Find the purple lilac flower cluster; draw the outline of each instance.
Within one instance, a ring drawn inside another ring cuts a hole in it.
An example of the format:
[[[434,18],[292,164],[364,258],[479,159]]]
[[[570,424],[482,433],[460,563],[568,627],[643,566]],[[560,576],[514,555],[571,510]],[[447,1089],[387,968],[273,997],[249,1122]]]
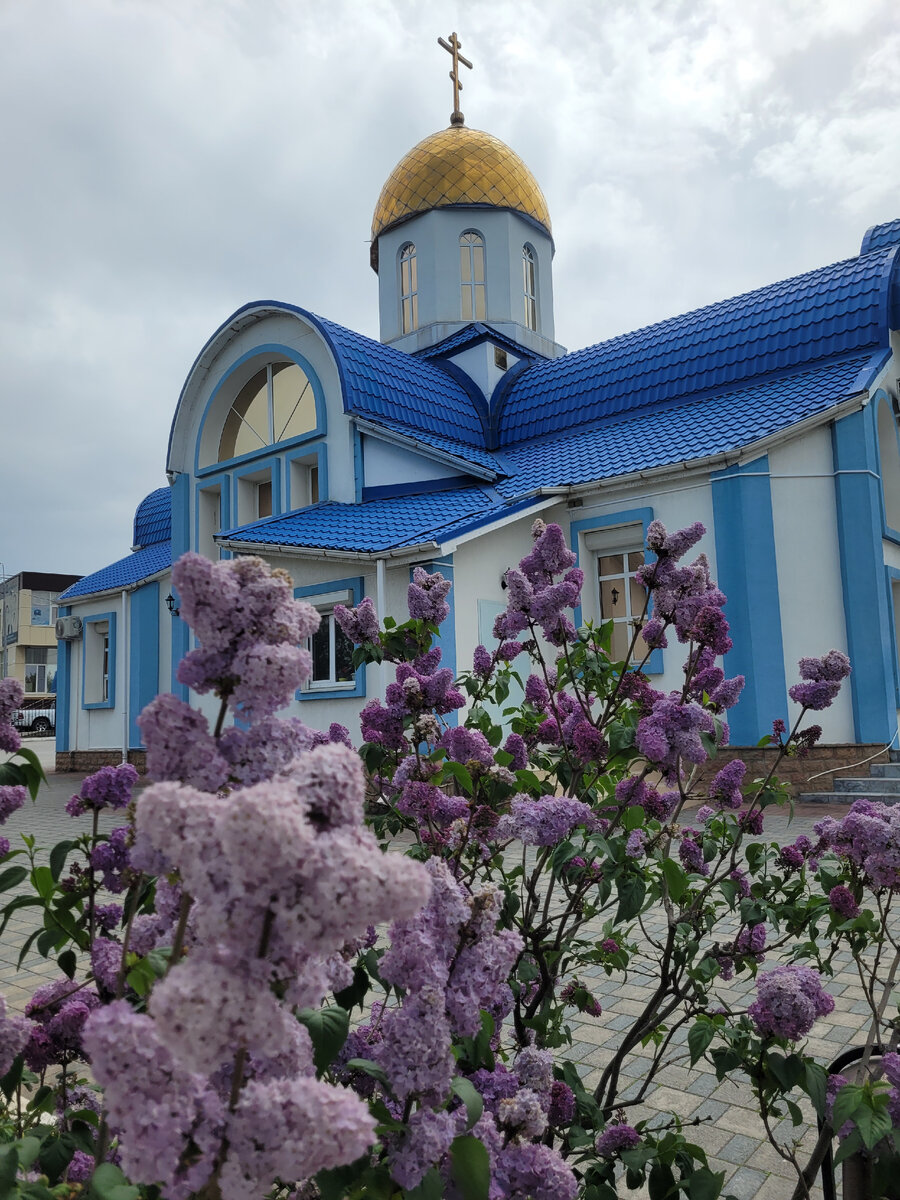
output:
[[[534,544],[531,553],[522,559],[518,567],[509,569],[505,576],[508,592],[507,610],[496,618],[493,634],[500,641],[515,640],[519,634],[539,626],[549,644],[559,646],[575,635],[575,627],[564,611],[578,606],[584,573],[575,566],[576,556],[567,548],[561,528],[555,524],[547,525],[538,518],[531,527]]]
[[[362,824],[363,780],[358,756],[341,744],[331,743],[308,750],[277,778],[218,797],[170,782],[150,786],[136,804],[136,828],[143,851],[160,855],[178,875],[192,899],[192,953],[153,988],[147,1017],[114,1002],[85,1032],[96,1078],[106,1088],[110,1117],[123,1145],[123,1164],[137,1180],[163,1183],[175,1198],[188,1195],[208,1178],[218,1148],[227,1138],[228,1159],[219,1176],[224,1200],[264,1194],[275,1177],[297,1179],[361,1154],[373,1137],[373,1123],[360,1099],[315,1079],[308,1038],[289,1008],[317,1006],[330,986],[343,986],[345,966],[340,953],[350,934],[398,913],[411,916],[427,898],[430,882],[424,869],[404,858],[384,855]],[[156,1066],[138,1083],[119,1088],[122,1059],[139,1041]],[[237,1046],[246,1047],[245,1084],[235,1105],[226,1112],[231,1065]],[[149,1143],[143,1123],[147,1114],[165,1114]],[[202,1153],[184,1155],[191,1139]]]
[[[34,1072],[43,1072],[48,1066],[65,1064],[83,1055],[82,1036],[88,1017],[100,1004],[99,995],[93,987],[80,985],[64,977],[36,989],[24,1012],[33,1022],[25,1052],[26,1063]]]
[[[617,1123],[608,1126],[597,1138],[595,1142],[595,1150],[600,1157],[611,1157],[626,1150],[635,1148],[641,1141],[640,1134],[630,1125],[623,1123]]]
[[[501,816],[496,828],[496,835],[499,840],[516,839],[531,846],[552,846],[569,836],[575,828],[582,827],[590,832],[598,828],[598,820],[588,804],[566,797],[548,796],[535,801],[523,793],[513,797],[510,806],[510,812]]]
[[[757,982],[757,1000],[748,1007],[748,1014],[759,1033],[795,1041],[806,1035],[818,1018],[828,1015],[834,1008],[834,999],[823,989],[820,975],[810,968],[789,963],[759,975]]]
[[[0,678],[0,751],[13,753],[19,750],[21,746],[21,737],[11,722],[12,715],[22,704],[24,697],[24,691],[19,681],[11,677]]]
[[[25,786],[15,785],[0,785],[0,824],[4,823],[14,812],[22,808],[28,795]],[[4,857],[10,851],[10,841],[4,837],[0,837],[0,858]]]
[[[900,886],[900,809],[861,798],[855,802],[847,814],[841,819],[825,818],[813,827],[821,840],[814,853],[818,856],[828,849],[854,866],[859,872],[864,883],[873,888],[895,888]]]
[[[71,816],[75,817],[107,808],[120,809],[126,808],[131,801],[132,789],[139,779],[135,767],[128,763],[123,763],[116,766],[105,766],[84,780],[78,794],[72,796],[66,805],[66,812]]]
[[[805,708],[817,711],[823,710],[831,705],[839,692],[843,681],[850,673],[851,668],[849,659],[841,652],[833,649],[821,658],[806,657],[799,660],[799,670],[803,683],[793,685],[789,689],[790,698]]]
[[[16,1057],[26,1048],[32,1031],[32,1022],[26,1018],[13,1014],[8,1014],[5,996],[0,993],[0,1077],[5,1076],[10,1069]]]

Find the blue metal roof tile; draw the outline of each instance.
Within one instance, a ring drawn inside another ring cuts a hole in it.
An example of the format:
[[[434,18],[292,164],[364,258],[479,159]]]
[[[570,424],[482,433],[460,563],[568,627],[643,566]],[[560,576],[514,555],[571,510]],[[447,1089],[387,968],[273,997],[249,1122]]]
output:
[[[861,247],[860,253],[865,254],[873,250],[881,249],[900,243],[900,218],[885,223],[871,227],[864,236]]]
[[[326,503],[222,533],[219,537],[228,542],[264,546],[285,546],[340,550],[350,553],[379,553],[446,539],[464,528],[485,523],[516,509],[505,499],[500,500],[479,488],[464,488],[450,491],[380,498],[358,504]]]
[[[497,492],[508,497],[520,496],[542,487],[578,484],[722,453],[742,447],[825,410],[863,388],[883,357],[879,351],[875,356],[858,354],[777,377],[681,404],[658,406],[650,411],[613,415],[589,429],[507,447],[500,455],[508,476],[496,483]]]
[[[165,540],[145,547],[90,575],[84,577],[60,595],[61,604],[76,598],[115,589],[123,589],[131,587],[171,566],[171,541]]]
[[[839,354],[860,353],[887,344],[892,305],[900,304],[900,273],[897,269],[900,221],[866,234],[873,247],[860,257],[828,266],[607,341],[560,358],[533,364],[515,380],[505,398],[499,417],[499,445],[514,445],[529,437],[561,433],[612,415],[642,409],[667,400],[685,399],[793,368],[800,370]]]
[[[168,485],[155,490],[142,500],[136,509],[133,527],[133,547],[142,547],[170,539],[171,533],[171,490]]]

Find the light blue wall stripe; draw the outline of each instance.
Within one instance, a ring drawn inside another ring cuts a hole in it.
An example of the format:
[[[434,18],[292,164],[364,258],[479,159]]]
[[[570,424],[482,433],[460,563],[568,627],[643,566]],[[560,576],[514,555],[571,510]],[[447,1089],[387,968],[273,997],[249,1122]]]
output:
[[[72,679],[72,643],[68,641],[58,641],[56,694],[57,700],[55,742],[57,752],[70,750],[70,726]],[[71,612],[71,606],[61,606],[58,611],[58,616],[68,616]]]
[[[191,549],[190,534],[190,477],[185,473],[181,473],[176,476],[172,486],[172,560],[174,565],[179,557]],[[189,629],[185,622],[173,615],[172,620],[171,653],[171,691],[183,700],[188,701],[188,688],[177,681],[176,674],[177,666],[189,650]]]
[[[160,609],[159,582],[153,582],[138,589],[131,595],[130,602],[129,733],[129,747],[134,748],[140,747],[142,742],[137,720],[142,710],[159,692],[159,633]]]
[[[763,474],[769,471],[768,457],[764,456],[751,462],[715,473],[711,476],[718,585],[728,598],[725,611],[734,645],[723,664],[728,677],[743,673],[746,682],[739,704],[727,713],[732,745],[753,746],[770,731],[774,718],[787,719],[787,701],[770,482]]]
[[[882,541],[882,504],[874,406],[869,406],[836,422],[832,429],[838,530],[847,643],[852,670],[850,680],[856,740],[865,743],[887,743],[893,736],[897,724],[892,655],[892,623],[884,581],[884,559]]]

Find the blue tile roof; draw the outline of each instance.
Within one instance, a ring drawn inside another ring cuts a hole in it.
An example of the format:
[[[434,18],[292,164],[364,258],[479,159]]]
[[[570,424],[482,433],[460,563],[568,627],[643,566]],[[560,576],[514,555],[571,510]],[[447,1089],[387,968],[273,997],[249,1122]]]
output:
[[[345,411],[377,419],[383,418],[402,422],[433,434],[451,437],[467,445],[484,446],[487,412],[486,406],[446,372],[405,352],[390,347],[321,318],[315,320],[327,336],[338,363],[344,386]]]
[[[128,588],[172,566],[171,543],[167,540],[143,548],[94,573],[84,577],[60,595],[60,604],[72,599],[110,590]]]
[[[531,497],[515,504],[481,488],[464,488],[458,490],[383,498],[356,504],[326,503],[223,533],[219,537],[230,543],[336,549],[356,553],[374,553],[440,541],[531,505]]]
[[[513,381],[498,414],[499,445],[503,446],[596,423],[599,419],[718,391],[728,391],[745,382],[803,367],[830,358],[888,346],[888,329],[900,323],[898,247],[882,247],[860,257],[828,266],[551,360],[535,363]]]
[[[900,244],[900,218],[882,224],[871,227],[864,236],[861,247],[860,253],[865,254],[871,251]]]
[[[171,536],[171,490],[168,485],[155,490],[142,500],[135,511],[132,545],[137,548],[169,540]]]
[[[488,340],[505,347],[518,357],[535,360],[543,357],[517,343],[513,340],[481,322],[473,322],[435,345],[416,352],[415,357],[422,359],[437,359],[447,357],[472,345]]]
[[[407,438],[413,439],[424,445],[454,456],[463,462],[473,464],[494,474],[499,470],[496,455],[486,450],[481,450],[458,440],[457,438],[439,435],[401,422],[382,418],[378,422],[379,427],[389,431],[393,430]]]
[[[734,390],[647,412],[617,415],[589,429],[525,443],[506,449],[500,457],[509,475],[494,485],[501,494],[511,498],[533,488],[584,483],[664,465],[693,460],[739,448],[825,410],[865,387],[884,356],[880,351],[874,356],[854,356]]]

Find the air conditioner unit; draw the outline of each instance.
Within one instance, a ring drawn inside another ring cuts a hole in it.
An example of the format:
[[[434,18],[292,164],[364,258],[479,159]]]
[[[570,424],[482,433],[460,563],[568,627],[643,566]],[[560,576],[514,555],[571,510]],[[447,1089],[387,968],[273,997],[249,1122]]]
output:
[[[77,616],[62,617],[57,619],[55,625],[55,632],[57,639],[64,640],[70,640],[80,638],[82,631],[82,619]]]

